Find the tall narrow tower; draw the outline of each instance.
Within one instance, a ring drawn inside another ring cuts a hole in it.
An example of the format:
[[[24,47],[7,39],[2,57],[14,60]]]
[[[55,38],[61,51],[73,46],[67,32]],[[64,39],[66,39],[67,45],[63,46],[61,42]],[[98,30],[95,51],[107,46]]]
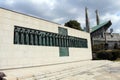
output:
[[[90,26],[89,21],[88,15],[87,8],[86,6],[85,11],[86,23],[86,32],[90,33],[90,27],[89,24]]]
[[[98,10],[95,11],[96,15],[96,24],[99,25],[100,23],[99,19]]]

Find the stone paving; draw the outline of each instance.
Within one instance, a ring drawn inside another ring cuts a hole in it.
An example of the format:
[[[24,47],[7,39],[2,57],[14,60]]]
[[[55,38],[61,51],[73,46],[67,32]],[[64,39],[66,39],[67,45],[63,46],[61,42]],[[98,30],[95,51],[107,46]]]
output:
[[[83,73],[79,75],[79,74],[72,77],[68,78],[68,80],[120,80],[120,62],[110,62],[109,64],[105,64],[101,66],[99,66],[90,70],[85,70],[87,71]],[[106,60],[105,62],[107,63]]]
[[[115,62],[104,60],[100,60],[102,61],[83,61],[71,63],[55,65],[49,66],[39,67],[24,69],[7,70],[3,71],[5,72],[7,76],[6,79],[9,80],[120,80],[120,62]],[[9,77],[13,76],[12,77],[14,76],[14,79]]]

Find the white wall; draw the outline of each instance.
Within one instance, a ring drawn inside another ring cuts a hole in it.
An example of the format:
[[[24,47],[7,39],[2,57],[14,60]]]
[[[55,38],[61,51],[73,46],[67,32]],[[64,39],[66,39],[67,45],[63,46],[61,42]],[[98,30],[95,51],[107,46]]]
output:
[[[14,12],[3,9],[0,8],[0,69],[10,68],[23,67],[31,66],[42,65],[53,64],[57,63],[70,62],[74,61],[87,60],[92,58],[91,51],[90,36],[88,33],[76,30],[59,25],[48,21],[43,20],[28,16]],[[22,45],[17,45],[13,44],[14,26],[15,25],[29,28],[36,29],[46,31],[46,30],[50,32],[58,33],[58,26],[63,27],[68,29],[68,35],[84,38],[86,38],[88,41],[88,48],[69,48],[69,56],[65,57],[60,57],[59,54],[59,47],[40,46]]]

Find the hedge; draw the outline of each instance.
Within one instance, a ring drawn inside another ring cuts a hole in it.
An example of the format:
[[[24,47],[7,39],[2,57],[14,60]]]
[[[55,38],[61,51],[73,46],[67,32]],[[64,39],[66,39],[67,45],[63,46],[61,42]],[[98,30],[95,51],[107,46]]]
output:
[[[103,59],[106,60],[104,59],[109,60],[117,60],[115,59],[120,58],[120,50],[102,50],[100,51],[99,51],[95,53],[96,59],[103,60]]]

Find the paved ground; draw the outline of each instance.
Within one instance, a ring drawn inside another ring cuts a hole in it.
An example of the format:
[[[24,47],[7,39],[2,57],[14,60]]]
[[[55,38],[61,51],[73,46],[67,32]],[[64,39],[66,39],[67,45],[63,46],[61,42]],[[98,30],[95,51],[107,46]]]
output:
[[[4,72],[6,73],[8,80],[120,80],[120,62],[116,62],[108,61],[102,60],[104,61],[83,61],[71,63],[55,65],[39,67],[21,69],[9,70],[5,70]],[[10,78],[12,79],[8,78],[12,76],[13,78],[13,76],[17,78],[16,79],[14,78],[15,79]]]
[[[109,62],[108,64],[108,61],[101,61],[106,63],[103,65],[101,65],[95,68],[93,68],[89,70],[83,71],[81,74],[77,74],[67,79],[67,78],[64,80],[120,80],[120,62]],[[93,63],[92,65],[94,65]]]
[[[120,63],[119,66],[117,62],[117,64],[115,63],[114,63],[110,65],[108,64],[109,65],[104,65],[92,70],[87,71],[84,73],[80,75],[77,75],[73,78],[81,79],[79,78],[86,80],[120,80]],[[87,76],[87,77],[86,78],[86,76]]]

